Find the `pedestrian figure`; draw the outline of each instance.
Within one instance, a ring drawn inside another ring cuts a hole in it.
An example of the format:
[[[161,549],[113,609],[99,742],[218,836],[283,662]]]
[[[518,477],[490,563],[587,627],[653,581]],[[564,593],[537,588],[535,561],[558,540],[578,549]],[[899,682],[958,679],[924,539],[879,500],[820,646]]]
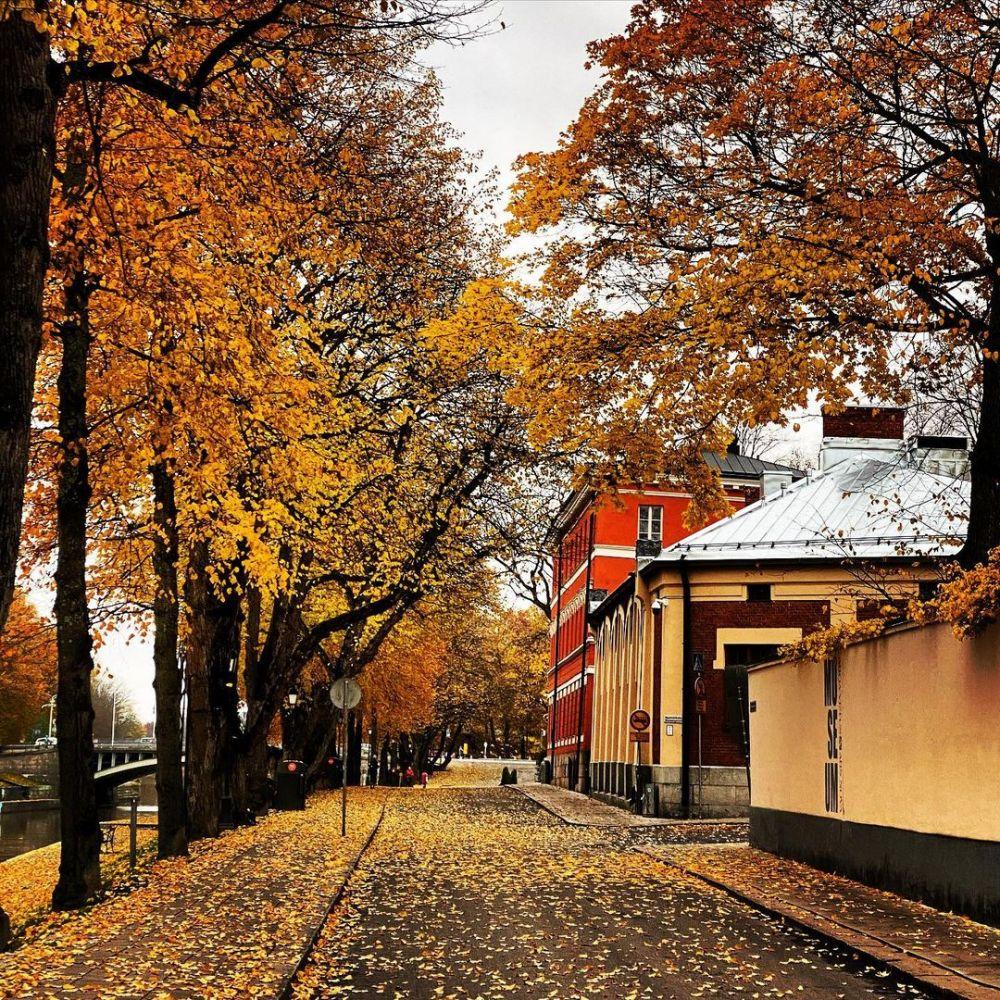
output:
[[[428,773],[422,770],[420,778],[421,782],[421,787],[425,789],[427,787],[428,779]]]
[[[406,787],[414,787],[415,775],[412,765],[408,765],[405,773]]]

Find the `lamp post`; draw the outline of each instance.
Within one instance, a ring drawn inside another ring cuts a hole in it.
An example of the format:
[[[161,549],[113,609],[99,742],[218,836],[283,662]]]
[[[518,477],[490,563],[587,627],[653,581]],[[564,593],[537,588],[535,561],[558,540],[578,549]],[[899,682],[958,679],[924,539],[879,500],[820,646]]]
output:
[[[50,741],[53,737],[54,721],[54,712],[56,705],[56,696],[54,693],[49,700],[42,708],[49,710],[48,733],[48,738]]]

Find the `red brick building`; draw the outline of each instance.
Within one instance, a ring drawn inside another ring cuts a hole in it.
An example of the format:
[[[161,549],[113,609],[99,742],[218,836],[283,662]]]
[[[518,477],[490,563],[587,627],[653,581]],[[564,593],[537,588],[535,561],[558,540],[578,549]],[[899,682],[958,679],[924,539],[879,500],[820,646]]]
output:
[[[556,523],[553,542],[553,603],[551,608],[549,688],[550,711],[547,744],[555,782],[565,786],[587,788],[593,697],[594,648],[587,620],[589,614],[644,562],[689,533],[682,521],[692,495],[685,489],[665,483],[621,490],[613,497],[599,497],[582,490],[569,497]],[[760,498],[762,490],[790,483],[798,474],[789,468],[730,452],[724,456],[708,455],[706,461],[718,468],[731,505],[738,510]]]

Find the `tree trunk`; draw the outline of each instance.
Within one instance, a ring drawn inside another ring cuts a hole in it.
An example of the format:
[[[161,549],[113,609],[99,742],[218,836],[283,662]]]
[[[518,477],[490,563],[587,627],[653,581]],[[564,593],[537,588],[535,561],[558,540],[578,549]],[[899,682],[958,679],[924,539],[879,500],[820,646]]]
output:
[[[1000,281],[994,282],[990,320],[990,335],[984,347],[983,358],[983,381],[978,434],[971,458],[971,493],[970,516],[966,541],[960,556],[960,563],[967,569],[985,562],[991,549],[1000,545]]]
[[[267,735],[270,723],[253,728],[241,742],[239,755],[233,777],[233,786],[232,790],[235,820],[240,823],[253,821],[255,817],[266,812],[269,797],[268,792],[268,750]]]
[[[187,803],[189,836],[193,839],[218,835],[220,827],[224,796],[228,793],[227,780],[232,773],[238,736],[236,674],[239,646],[240,599],[235,593],[219,599],[208,579],[209,552],[207,542],[200,540],[192,546],[187,601],[191,621],[188,656],[188,764]]]
[[[379,756],[379,764],[378,768],[379,776],[379,784],[384,785],[389,785],[390,758],[390,741],[387,735],[383,740]]]
[[[93,710],[91,694],[92,650],[86,582],[87,511],[90,495],[87,443],[87,363],[90,340],[87,278],[81,269],[66,291],[67,318],[60,328],[62,343],[62,362],[58,379],[60,436],[62,449],[57,506],[58,536],[55,613],[57,626],[58,677],[56,709],[60,787],[61,857],[59,878],[52,897],[54,909],[73,909],[81,906],[100,889],[100,834],[93,767]]]
[[[27,466],[35,371],[41,339],[44,279],[49,260],[48,223],[54,141],[55,99],[48,76],[50,63],[48,39],[15,12],[0,20],[0,130],[4,150],[0,176],[0,404],[0,633],[4,628],[15,582]]]
[[[247,726],[240,739],[233,778],[234,814],[239,821],[249,821],[266,810],[268,802],[268,750],[267,738],[274,715],[266,700],[265,681],[259,654],[261,595],[257,588],[251,587],[247,589],[244,652],[244,679],[247,707]]]
[[[187,854],[187,823],[182,764],[181,701],[181,674],[178,661],[178,586],[177,571],[179,555],[174,477],[167,460],[161,454],[151,467],[154,498],[154,524],[155,528],[153,564],[157,588],[153,603],[154,625],[154,682],[156,713],[155,731],[157,747],[158,857],[163,858]]]

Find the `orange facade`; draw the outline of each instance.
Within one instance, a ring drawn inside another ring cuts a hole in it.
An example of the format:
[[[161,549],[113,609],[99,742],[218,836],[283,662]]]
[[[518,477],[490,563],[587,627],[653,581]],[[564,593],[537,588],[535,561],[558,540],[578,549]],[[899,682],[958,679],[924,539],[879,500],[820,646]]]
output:
[[[691,532],[682,521],[690,501],[690,494],[681,487],[651,485],[621,490],[608,498],[580,492],[571,497],[558,520],[553,555],[554,597],[551,613],[550,638],[548,755],[553,765],[553,780],[574,788],[586,782],[592,715],[594,650],[587,622],[588,612],[636,571],[638,557],[656,555],[661,547],[672,544]],[[726,483],[726,492],[735,510],[759,498],[759,484],[755,481],[746,486]]]

